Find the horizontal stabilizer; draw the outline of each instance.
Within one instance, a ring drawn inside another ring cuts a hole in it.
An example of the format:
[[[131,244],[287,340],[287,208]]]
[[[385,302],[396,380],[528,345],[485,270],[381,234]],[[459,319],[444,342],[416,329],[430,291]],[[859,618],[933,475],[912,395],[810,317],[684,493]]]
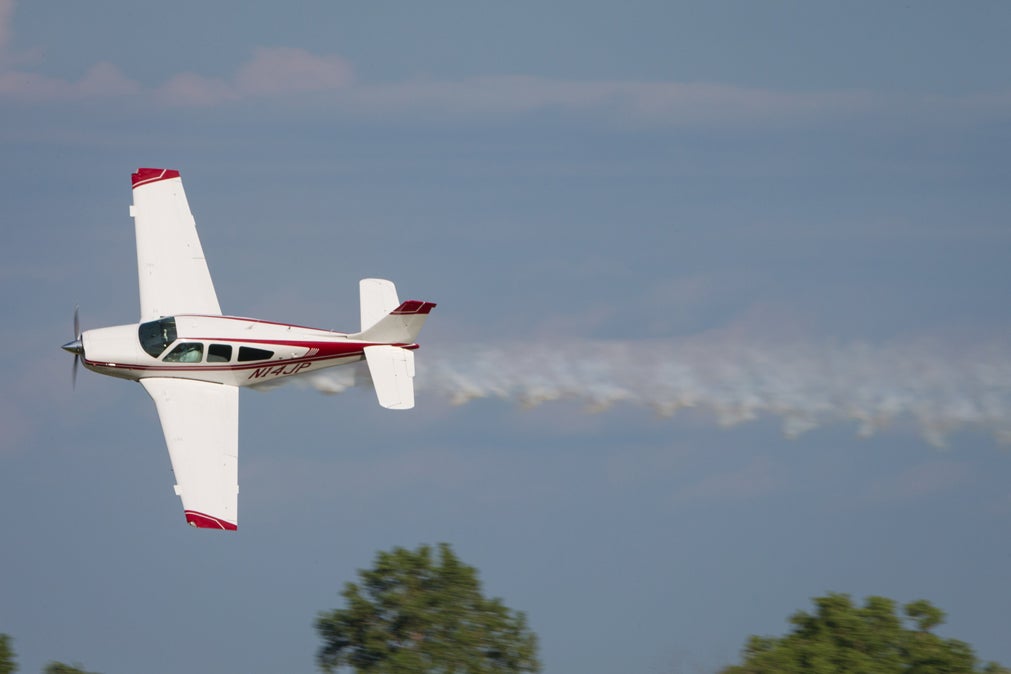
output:
[[[350,339],[372,342],[379,342],[391,344],[410,344],[414,342],[429,314],[436,304],[431,302],[425,302],[414,300],[409,300],[402,303],[370,327],[357,334],[349,335]]]
[[[364,352],[379,404],[387,409],[410,409],[414,407],[414,387],[413,380],[415,372],[413,351],[388,345],[365,346]]]

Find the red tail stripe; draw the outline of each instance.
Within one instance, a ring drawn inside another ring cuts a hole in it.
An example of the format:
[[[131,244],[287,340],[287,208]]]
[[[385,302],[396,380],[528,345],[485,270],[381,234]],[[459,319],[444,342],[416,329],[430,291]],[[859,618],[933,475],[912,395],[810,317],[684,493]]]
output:
[[[404,302],[397,308],[390,313],[394,315],[419,314],[428,314],[437,305],[432,302],[426,302],[414,300],[409,300]]]

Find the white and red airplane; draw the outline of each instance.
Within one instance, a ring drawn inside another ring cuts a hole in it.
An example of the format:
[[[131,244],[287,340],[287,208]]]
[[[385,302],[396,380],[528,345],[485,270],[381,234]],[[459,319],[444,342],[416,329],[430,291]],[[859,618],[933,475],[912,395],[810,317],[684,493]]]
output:
[[[91,371],[140,382],[154,400],[165,437],[176,482],[175,492],[181,498],[187,522],[196,527],[233,530],[237,528],[238,389],[243,386],[257,386],[293,375],[365,360],[381,407],[405,410],[414,407],[414,342],[434,303],[418,301],[399,302],[394,283],[377,278],[360,281],[361,331],[351,334],[222,315],[178,170],[142,168],[132,175],[134,201],[130,211],[136,230],[141,311],[140,323],[80,331],[77,310],[74,315],[75,340],[61,347],[75,355],[74,378],[79,360]]]

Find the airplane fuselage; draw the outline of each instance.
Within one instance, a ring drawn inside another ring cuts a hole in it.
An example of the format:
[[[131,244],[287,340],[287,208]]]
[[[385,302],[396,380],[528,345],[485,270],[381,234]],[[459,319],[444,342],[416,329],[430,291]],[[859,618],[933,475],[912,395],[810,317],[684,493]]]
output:
[[[177,315],[145,323],[124,325],[85,331],[82,335],[83,361],[86,368],[102,374],[134,380],[150,377],[181,378],[237,386],[254,386],[290,376],[363,360],[364,348],[377,343],[352,339],[347,333],[231,316]],[[418,344],[396,344],[401,348],[416,349]]]

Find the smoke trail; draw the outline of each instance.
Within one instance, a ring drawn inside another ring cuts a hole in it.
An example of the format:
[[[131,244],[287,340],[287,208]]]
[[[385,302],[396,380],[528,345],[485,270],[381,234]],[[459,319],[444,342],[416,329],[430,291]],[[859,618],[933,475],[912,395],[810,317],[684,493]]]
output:
[[[427,345],[417,354],[417,391],[440,395],[457,405],[480,398],[495,398],[528,406],[564,399],[584,402],[588,411],[599,412],[616,403],[646,406],[667,417],[682,408],[698,408],[711,412],[723,427],[767,416],[780,417],[784,434],[791,438],[827,423],[856,422],[859,436],[866,437],[893,421],[912,422],[930,444],[943,447],[945,435],[958,428],[975,428],[990,433],[1001,444],[1011,444],[1011,350],[1006,342],[950,345],[933,340],[893,344],[744,341],[739,335],[710,335],[671,341],[567,341],[531,343]],[[304,378],[312,386],[330,394],[367,380],[367,371],[336,367]]]

